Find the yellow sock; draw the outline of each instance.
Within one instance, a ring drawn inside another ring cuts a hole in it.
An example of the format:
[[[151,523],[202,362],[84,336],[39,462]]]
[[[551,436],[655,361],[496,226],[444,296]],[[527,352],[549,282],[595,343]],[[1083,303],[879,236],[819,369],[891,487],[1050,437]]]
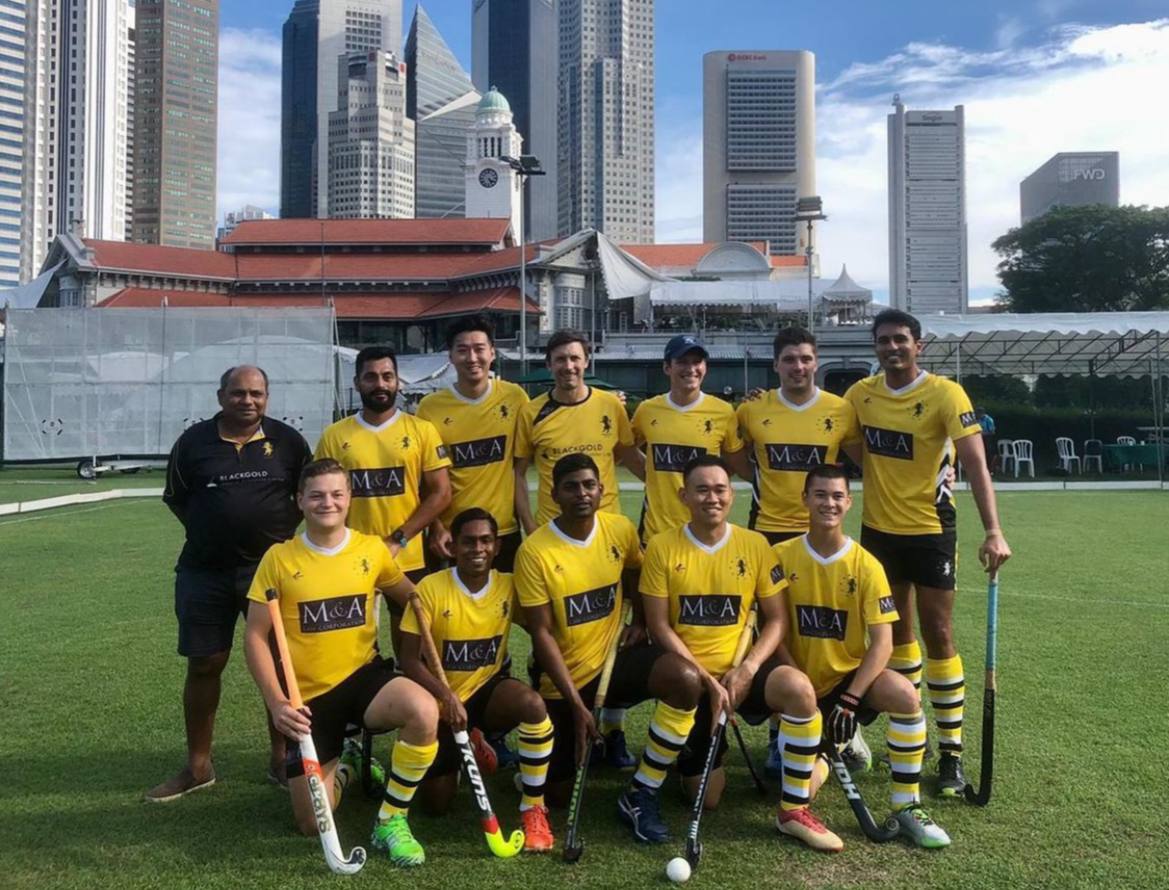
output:
[[[901,809],[919,800],[919,784],[923,758],[926,745],[926,724],[923,712],[919,710],[911,714],[889,714],[889,722],[886,737],[892,776],[892,802],[894,809]]]
[[[554,741],[553,726],[547,715],[541,722],[533,724],[524,722],[519,724],[517,745],[520,764],[519,768],[522,780],[522,797],[520,807],[521,811],[536,807],[544,807],[544,788]]]
[[[407,813],[416,789],[435,759],[438,747],[437,742],[432,742],[426,745],[416,746],[398,739],[393,748],[383,802],[378,812],[378,821],[385,821],[396,815]]]
[[[794,717],[787,714],[781,714],[779,742],[783,767],[781,809],[787,811],[809,806],[811,781],[817,753],[820,749],[822,721],[821,714],[817,711],[810,717]]]
[[[679,710],[658,700],[649,725],[646,742],[640,762],[632,781],[633,786],[656,790],[661,786],[669,768],[676,760],[694,725],[697,709]]]
[[[922,652],[919,644],[915,638],[911,643],[895,645],[888,664],[889,668],[907,677],[920,693],[922,674]]]
[[[962,749],[962,731],[965,687],[963,665],[959,655],[946,659],[927,659],[925,674],[929,697],[938,731],[939,750],[943,754],[961,755]]]

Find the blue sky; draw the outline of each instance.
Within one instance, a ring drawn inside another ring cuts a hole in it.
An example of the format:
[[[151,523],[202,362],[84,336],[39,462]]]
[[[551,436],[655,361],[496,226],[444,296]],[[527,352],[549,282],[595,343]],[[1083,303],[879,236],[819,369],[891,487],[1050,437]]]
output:
[[[1124,0],[1107,4],[1082,0],[1041,0],[1032,3],[868,2],[791,3],[784,0],[658,0],[656,9],[657,67],[657,199],[658,241],[701,240],[701,55],[713,49],[809,49],[817,55],[817,185],[830,218],[820,236],[825,275],[834,276],[843,262],[856,279],[882,293],[886,284],[884,119],[892,93],[898,90],[909,107],[966,106],[971,296],[984,299],[995,290],[994,259],[988,243],[1018,221],[1018,181],[1058,150],[1120,150],[1122,202],[1169,205],[1169,123],[1146,104],[1151,85],[1169,86],[1169,20],[1165,0]],[[235,209],[246,201],[275,208],[279,131],[279,34],[293,0],[223,0],[221,11],[220,211]],[[464,65],[470,66],[470,0],[433,0],[423,5]],[[404,0],[404,32],[416,3]]]

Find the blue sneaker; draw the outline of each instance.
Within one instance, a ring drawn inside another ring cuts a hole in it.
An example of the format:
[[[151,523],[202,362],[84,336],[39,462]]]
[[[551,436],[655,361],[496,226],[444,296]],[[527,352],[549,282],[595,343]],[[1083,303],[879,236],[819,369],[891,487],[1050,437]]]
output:
[[[617,801],[620,818],[632,827],[634,836],[640,842],[656,844],[667,841],[670,837],[668,829],[661,817],[659,794],[645,788],[628,788]]]
[[[776,779],[782,779],[783,775],[782,761],[778,745],[778,736],[769,739],[768,750],[768,754],[764,766],[765,775],[769,778]]]
[[[498,767],[504,768],[519,767],[519,754],[507,745],[507,733],[487,735],[486,740],[495,751]]]
[[[597,743],[599,748],[603,747],[603,762],[609,766],[618,769],[633,769],[640,760],[628,750],[624,730],[616,729],[604,736],[603,742]],[[594,748],[594,756],[602,755],[602,751]]]

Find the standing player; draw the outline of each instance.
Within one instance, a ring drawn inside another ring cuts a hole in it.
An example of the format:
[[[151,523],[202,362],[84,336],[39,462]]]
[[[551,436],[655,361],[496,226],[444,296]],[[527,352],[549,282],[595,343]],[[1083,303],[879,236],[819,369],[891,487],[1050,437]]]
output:
[[[892,804],[901,829],[920,846],[932,848],[948,846],[951,838],[923,811],[919,799],[919,781],[926,740],[926,726],[917,692],[906,677],[886,667],[893,649],[892,624],[898,616],[881,563],[843,533],[843,522],[852,502],[846,472],[838,466],[826,465],[813,468],[806,476],[802,498],[811,516],[809,533],[775,546],[774,551],[789,581],[786,653],[799,671],[799,686],[813,690],[830,741],[841,745],[853,737],[858,724],[869,724],[880,713],[890,714],[886,737],[892,774]],[[819,783],[827,776],[827,763],[821,758],[817,765]]]
[[[371,843],[397,865],[414,866],[425,862],[424,850],[413,837],[406,817],[415,789],[435,758],[438,711],[434,698],[414,682],[398,674],[376,653],[376,592],[405,605],[414,591],[379,538],[348,529],[345,522],[350,500],[349,474],[338,462],[326,459],[308,464],[302,473],[297,502],[304,514],[305,530],[293,539],[271,548],[264,556],[250,588],[246,641],[248,664],[278,729],[292,739],[311,733],[334,808],[338,793],[353,777],[346,766],[337,767],[346,728],[351,722],[377,732],[399,729],[385,791]],[[282,688],[268,641],[273,626],[265,592],[276,589],[290,654],[305,704],[303,712],[294,709]],[[289,745],[288,768],[293,809],[299,829],[310,836],[318,830],[297,744]]]
[[[449,388],[429,394],[421,402],[415,416],[431,423],[441,438],[451,462],[450,475],[452,494],[450,504],[430,529],[430,555],[433,568],[453,556],[449,524],[457,514],[476,506],[488,510],[498,522],[500,538],[495,568],[511,573],[521,536],[515,513],[515,476],[513,470],[516,425],[522,408],[529,400],[520,386],[489,376],[495,357],[492,324],[482,316],[471,316],[456,321],[445,332],[449,358],[458,378]]]
[[[515,603],[512,575],[491,569],[500,545],[495,517],[482,508],[470,508],[455,516],[449,529],[454,541],[455,566],[426,576],[419,585],[417,593],[450,687],[434,676],[422,661],[419,623],[412,609],[402,618],[402,665],[406,674],[431,692],[442,705],[438,755],[421,786],[421,803],[427,812],[445,813],[456,793],[461,759],[451,731],[479,728],[487,732],[505,732],[518,728],[519,759],[523,790],[520,808],[526,851],[543,852],[552,849],[554,841],[544,804],[544,787],[553,741],[553,729],[541,697],[530,687],[509,676],[506,668],[508,641]]]
[[[382,538],[406,576],[415,583],[426,574],[421,533],[447,508],[451,497],[447,451],[434,427],[395,406],[399,389],[396,355],[389,347],[365,347],[356,356],[354,384],[363,402],[362,411],[326,427],[316,450],[316,458],[332,457],[349,471],[353,498],[349,521],[353,529]],[[386,600],[391,617],[391,641],[395,653],[399,652],[400,607],[392,600]]]
[[[636,645],[637,632],[621,626],[623,591],[636,591],[642,556],[635,527],[624,515],[598,511],[604,493],[597,465],[588,454],[575,453],[560,458],[553,469],[552,495],[562,512],[525,539],[517,557],[515,581],[540,674],[538,688],[556,731],[549,764],[547,794],[554,806],[566,805],[579,753],[598,736],[592,711],[606,655],[619,633],[627,645],[619,651],[612,673],[607,699],[626,707],[651,698],[660,699],[651,719],[651,730],[668,741],[656,749],[663,775],[678,751],[668,740],[686,738],[701,689],[697,675],[674,655],[672,671],[658,670],[654,664],[660,653],[651,645]],[[622,805],[650,839],[661,829],[655,792],[625,794]],[[662,679],[671,674],[682,678],[671,685]]]
[[[894,627],[894,648],[890,665],[920,687],[922,671],[921,651],[914,634],[914,590],[926,652],[925,679],[939,734],[939,792],[944,796],[961,796],[966,782],[961,767],[964,678],[962,662],[955,648],[952,623],[956,562],[956,519],[954,499],[947,476],[956,455],[965,468],[986,534],[978,555],[988,572],[993,572],[1012,554],[999,525],[995,496],[981,440],[981,429],[968,396],[959,384],[920,369],[916,360],[922,349],[920,322],[900,310],[885,310],[873,320],[873,338],[881,373],[855,383],[844,396],[857,413],[863,444],[864,496],[861,544],[882,563],[891,586],[899,617]]]
[[[633,414],[632,427],[636,443],[645,450],[645,496],[640,532],[644,543],[659,533],[677,527],[689,520],[689,513],[677,495],[682,482],[682,470],[690,459],[705,454],[721,455],[729,463],[739,464],[745,474],[747,466],[746,455],[740,439],[734,409],[726,402],[702,392],[701,386],[706,375],[708,352],[699,340],[690,335],[677,335],[666,344],[663,360],[663,371],[669,379],[670,391],[642,402]]]
[[[311,459],[308,444],[294,428],[265,416],[268,398],[268,379],[262,368],[241,365],[224,372],[217,395],[221,410],[212,419],[194,424],[179,437],[171,451],[163,500],[184,527],[186,539],[175,570],[175,610],[179,626],[178,653],[188,659],[183,701],[188,763],[178,774],[148,791],[145,799],[164,803],[215,783],[211,757],[214,722],[221,691],[221,675],[229,659],[237,617],[246,610],[246,594],[259,561],[269,547],[292,536],[300,520],[294,499],[301,468]],[[271,747],[269,781],[284,782],[284,738],[269,724]]]

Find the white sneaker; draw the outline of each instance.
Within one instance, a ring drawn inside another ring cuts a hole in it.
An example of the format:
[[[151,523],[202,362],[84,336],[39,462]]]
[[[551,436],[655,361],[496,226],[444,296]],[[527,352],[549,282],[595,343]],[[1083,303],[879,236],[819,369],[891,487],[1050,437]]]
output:
[[[858,726],[852,737],[842,750],[842,758],[851,773],[855,774],[868,771],[872,765],[872,753],[864,737],[860,727]]]
[[[894,815],[901,827],[902,833],[909,837],[919,846],[932,849],[948,847],[952,842],[949,836],[941,827],[937,825],[917,802],[897,811]]]

